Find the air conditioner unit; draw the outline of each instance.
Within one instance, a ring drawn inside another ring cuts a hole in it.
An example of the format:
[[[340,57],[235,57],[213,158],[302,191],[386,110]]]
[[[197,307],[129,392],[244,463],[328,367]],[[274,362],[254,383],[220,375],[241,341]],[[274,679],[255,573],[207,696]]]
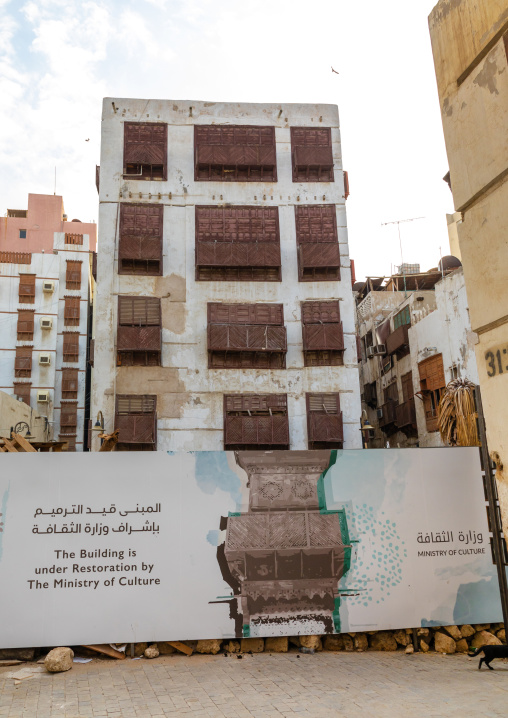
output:
[[[52,318],[48,317],[41,317],[40,322],[40,326],[42,330],[49,329],[53,328],[52,327],[53,322]]]
[[[41,352],[39,355],[39,364],[42,365],[50,365],[51,363],[51,353]]]
[[[376,411],[376,417],[379,419],[383,418],[383,410],[382,408],[378,408]]]
[[[372,347],[374,356],[381,356],[386,355],[386,345],[384,344],[380,344]]]
[[[47,280],[43,281],[43,292],[49,293],[53,293],[55,288],[55,285],[53,281],[52,281]]]
[[[37,402],[40,403],[48,403],[50,399],[49,391],[38,391],[37,394]]]
[[[373,358],[375,355],[373,346],[371,346],[367,348],[367,358]]]

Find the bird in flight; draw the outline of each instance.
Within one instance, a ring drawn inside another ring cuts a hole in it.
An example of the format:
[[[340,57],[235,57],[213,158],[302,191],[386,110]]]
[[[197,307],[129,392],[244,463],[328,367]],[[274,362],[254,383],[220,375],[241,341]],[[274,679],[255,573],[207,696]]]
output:
[[[331,68],[332,72],[336,74],[339,74],[337,71],[336,72],[332,66]]]
[[[91,139],[89,138],[85,140],[87,142]]]

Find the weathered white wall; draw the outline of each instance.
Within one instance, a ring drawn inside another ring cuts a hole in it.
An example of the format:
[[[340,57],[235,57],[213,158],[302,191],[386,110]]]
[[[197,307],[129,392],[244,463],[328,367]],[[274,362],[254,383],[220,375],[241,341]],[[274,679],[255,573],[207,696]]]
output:
[[[47,423],[44,417],[37,410],[18,400],[13,396],[4,391],[0,391],[0,436],[9,438],[11,429],[15,427],[18,422],[26,422],[29,426],[33,442],[40,442],[51,441],[53,438],[53,432],[51,424]],[[22,437],[26,434],[26,430],[21,430]]]
[[[344,423],[344,448],[361,447],[359,427],[360,407],[354,319],[338,117],[336,106],[235,104],[109,99],[104,100],[100,182],[100,242],[95,331],[95,368],[93,373],[92,414],[102,409],[106,430],[114,429],[115,393],[157,394],[158,450],[210,450],[223,448],[223,395],[230,393],[287,393],[291,449],[307,448],[305,391],[340,392]],[[282,262],[282,282],[195,282],[195,205],[224,205],[278,206]],[[287,370],[226,369],[208,370],[206,343],[207,302],[283,302],[288,339]],[[265,124],[276,126],[277,168],[277,183],[194,182],[194,124]],[[164,261],[162,277],[118,276],[117,265],[119,203],[123,201],[162,203],[164,207]],[[341,282],[298,282],[294,205],[336,203],[341,265]],[[163,346],[161,367],[116,367],[117,294],[136,294],[162,297]],[[339,298],[346,346],[343,367],[303,367],[301,316],[301,302],[310,299],[335,299]],[[152,121],[168,122],[168,181],[123,180],[123,121]],[[335,183],[292,183],[290,126],[332,127]]]
[[[31,254],[31,265],[0,263],[0,390],[12,395],[14,382],[31,382],[31,405],[36,414],[47,418],[51,424],[56,441],[60,430],[61,378],[63,367],[78,368],[78,418],[76,448],[80,452],[83,448],[86,354],[88,298],[90,275],[89,249],[89,236],[84,234],[83,245],[64,245],[65,233],[54,233],[54,253]],[[26,379],[14,377],[15,347],[33,345],[31,377]],[[63,364],[63,329],[80,332],[80,346],[79,363]],[[34,341],[17,341],[17,327],[18,309],[34,309]],[[64,299],[65,295],[81,297],[80,327],[64,327]],[[19,274],[36,274],[35,300],[33,304],[19,304]],[[66,290],[66,260],[82,260],[81,290]],[[49,389],[50,401],[46,403],[37,403],[37,391]],[[40,352],[50,352],[52,363],[48,366],[39,364]],[[43,292],[42,285],[44,280],[54,281],[55,288],[53,293]],[[41,329],[40,321],[43,316],[53,319],[52,329]]]

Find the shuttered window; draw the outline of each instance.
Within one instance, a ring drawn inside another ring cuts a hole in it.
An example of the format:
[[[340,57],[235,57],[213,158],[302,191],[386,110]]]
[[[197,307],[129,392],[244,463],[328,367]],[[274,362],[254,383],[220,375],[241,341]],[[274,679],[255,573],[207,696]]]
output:
[[[411,320],[410,311],[409,304],[394,316],[393,322],[394,332],[398,328],[405,325],[411,325]]]
[[[125,122],[124,127],[124,176],[129,179],[148,180],[167,180],[167,124],[163,123]]]
[[[19,303],[33,303],[35,300],[35,286],[36,274],[20,274],[19,295]]]
[[[18,310],[17,333],[17,339],[20,341],[32,341],[34,333],[34,310]]]
[[[299,281],[340,281],[340,250],[338,242],[335,205],[320,205],[304,206],[296,205],[295,210],[296,233],[298,252]]]
[[[428,432],[433,432],[438,430],[437,422],[438,418],[438,408],[442,393],[446,385],[444,374],[443,360],[441,354],[429,358],[418,364],[421,390],[423,394],[423,398],[426,421],[426,427]]]
[[[75,260],[67,260],[66,265],[66,289],[81,289],[81,270],[82,262]]]
[[[326,128],[291,127],[291,145],[293,176],[293,182],[334,182],[331,128]]]
[[[80,296],[66,296],[64,299],[65,304],[64,307],[64,326],[79,326],[80,320]]]
[[[208,303],[208,330],[207,334],[208,344],[209,368],[284,368],[287,348],[286,328],[284,327],[283,304],[230,304]]]
[[[226,450],[263,448],[274,449],[289,449],[289,428],[287,412],[287,394],[271,395],[228,395],[224,397],[224,444]]]
[[[411,371],[401,376],[401,383],[402,387],[403,401],[405,402],[411,399],[414,395],[412,375],[412,371]]]
[[[63,332],[63,362],[79,362],[79,333],[75,332]]]
[[[78,398],[78,378],[79,374],[78,369],[70,368],[64,368],[62,371],[62,399],[70,400]]]
[[[314,394],[306,393],[308,438],[309,449],[333,448],[342,448],[343,438],[343,433],[342,414],[340,410],[340,396],[338,393]]]
[[[275,130],[274,126],[195,125],[195,181],[277,181]]]
[[[117,271],[121,274],[162,275],[163,241],[163,205],[122,203],[120,209],[119,267]]]
[[[385,387],[384,392],[384,399],[385,403],[390,401],[393,402],[398,403],[399,397],[397,384],[396,380]]]
[[[153,366],[160,365],[161,357],[161,312],[160,299],[153,297],[140,297],[120,296],[118,300],[118,317],[117,340],[118,361],[119,365],[128,366],[136,365],[143,366]]]
[[[340,317],[339,300],[333,301],[314,301],[302,303],[302,325],[304,362],[304,366],[337,366],[343,364],[344,342],[342,324]]]
[[[15,360],[15,377],[30,377],[31,375],[33,346],[24,346],[20,347],[16,347]]]
[[[31,382],[24,383],[14,383],[13,387],[14,389],[14,394],[17,398],[22,400],[26,404],[30,407]]]
[[[61,401],[60,424],[60,435],[71,434],[76,435],[77,429],[77,402],[65,402]]]
[[[122,451],[133,450],[155,450],[157,437],[156,420],[156,395],[116,395],[115,429],[119,429],[119,442],[116,449]]]

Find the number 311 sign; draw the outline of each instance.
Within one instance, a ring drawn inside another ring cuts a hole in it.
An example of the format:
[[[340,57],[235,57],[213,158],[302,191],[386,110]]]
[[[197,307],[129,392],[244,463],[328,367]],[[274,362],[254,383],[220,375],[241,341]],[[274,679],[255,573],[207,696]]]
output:
[[[504,373],[508,373],[508,346],[503,346],[491,349],[485,353],[485,361],[487,369],[487,377],[493,377]]]

